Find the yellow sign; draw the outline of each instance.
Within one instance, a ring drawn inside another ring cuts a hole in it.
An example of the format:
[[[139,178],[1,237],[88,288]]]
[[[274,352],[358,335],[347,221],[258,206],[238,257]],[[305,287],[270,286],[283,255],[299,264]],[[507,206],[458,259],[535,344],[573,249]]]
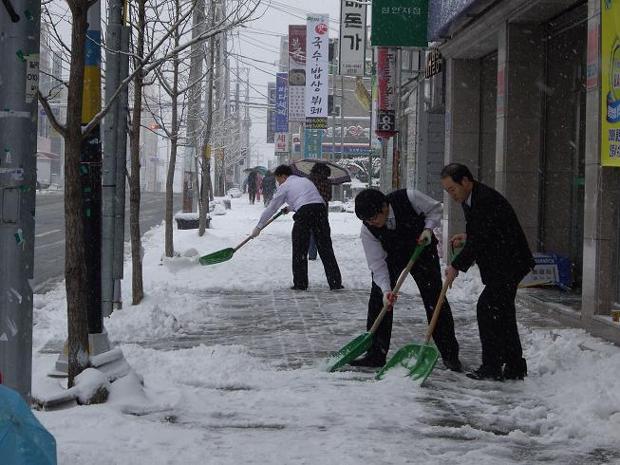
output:
[[[615,166],[620,167],[620,0],[601,0],[601,166]]]

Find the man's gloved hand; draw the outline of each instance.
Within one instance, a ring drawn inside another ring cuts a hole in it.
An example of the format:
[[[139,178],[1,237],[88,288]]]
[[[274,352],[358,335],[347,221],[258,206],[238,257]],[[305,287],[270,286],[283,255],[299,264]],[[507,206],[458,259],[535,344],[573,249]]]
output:
[[[389,311],[391,311],[393,306],[396,301],[398,296],[391,291],[387,291],[389,292],[384,292],[383,297],[383,305],[389,305],[388,310]]]
[[[432,237],[432,231],[429,229],[424,229],[422,233],[419,236],[417,242],[419,244],[430,244]]]
[[[285,215],[289,213],[289,211],[290,211],[288,206],[285,206],[282,210],[283,214]]]
[[[448,283],[448,286],[451,288],[453,282],[459,274],[459,270],[450,265],[446,268],[445,273],[445,278]]]
[[[260,234],[261,230],[260,228],[255,227],[252,231],[250,235],[250,237],[255,238]]]

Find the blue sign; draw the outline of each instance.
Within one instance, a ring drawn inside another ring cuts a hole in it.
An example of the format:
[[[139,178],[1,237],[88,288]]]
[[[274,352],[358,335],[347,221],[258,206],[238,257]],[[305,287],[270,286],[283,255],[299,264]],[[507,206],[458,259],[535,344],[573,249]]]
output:
[[[288,73],[276,73],[276,88],[275,111],[275,132],[280,133],[284,133],[288,132]]]

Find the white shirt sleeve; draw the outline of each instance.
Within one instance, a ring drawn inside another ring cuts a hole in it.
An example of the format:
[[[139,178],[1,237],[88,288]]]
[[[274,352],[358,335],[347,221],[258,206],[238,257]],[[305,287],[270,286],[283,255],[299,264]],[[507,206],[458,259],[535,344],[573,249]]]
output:
[[[388,268],[386,260],[387,254],[380,242],[368,229],[365,225],[362,225],[360,236],[364,250],[369,270],[371,271],[373,280],[377,286],[379,286],[384,293],[391,291],[391,286]]]
[[[440,226],[442,218],[442,204],[434,199],[415,189],[407,189],[407,194],[410,202],[415,211],[419,214],[422,213],[425,215],[425,229],[433,229]]]
[[[277,188],[275,193],[272,199],[261,215],[256,227],[260,229],[263,229],[268,221],[285,202],[287,197],[287,183],[285,182]]]

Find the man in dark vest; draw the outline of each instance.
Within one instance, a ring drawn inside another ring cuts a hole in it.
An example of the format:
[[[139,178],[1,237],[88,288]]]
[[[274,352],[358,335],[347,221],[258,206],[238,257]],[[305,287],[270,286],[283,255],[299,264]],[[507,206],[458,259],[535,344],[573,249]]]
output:
[[[462,204],[466,222],[466,233],[453,236],[451,242],[456,248],[464,244],[463,249],[446,270],[446,278],[450,283],[458,276],[459,270],[465,272],[475,261],[480,271],[481,279],[485,287],[480,296],[477,305],[477,317],[482,348],[482,366],[466,375],[471,378],[499,380],[508,379],[523,379],[527,374],[527,367],[522,351],[516,320],[515,298],[518,284],[535,265],[527,240],[515,213],[508,201],[497,191],[475,180],[466,165],[454,163],[444,167],[441,173],[441,181],[444,188],[453,200]]]
[[[426,247],[412,268],[411,273],[419,289],[429,322],[443,286],[437,248],[437,240],[432,230],[440,224],[442,213],[442,204],[414,189],[401,189],[386,195],[375,189],[366,189],[358,194],[355,199],[355,213],[363,222],[360,235],[369,268],[372,274],[372,286],[368,305],[367,328],[371,327],[383,307],[387,303],[394,303],[396,297],[391,293],[400,273],[405,267],[415,248],[419,242],[430,240],[430,245]],[[433,338],[441,354],[445,366],[454,371],[462,371],[458,355],[459,347],[454,331],[454,323],[450,307],[446,299],[442,308]],[[393,311],[388,311],[374,336],[372,346],[362,358],[353,361],[350,365],[377,367],[384,366],[389,348],[393,317]]]

